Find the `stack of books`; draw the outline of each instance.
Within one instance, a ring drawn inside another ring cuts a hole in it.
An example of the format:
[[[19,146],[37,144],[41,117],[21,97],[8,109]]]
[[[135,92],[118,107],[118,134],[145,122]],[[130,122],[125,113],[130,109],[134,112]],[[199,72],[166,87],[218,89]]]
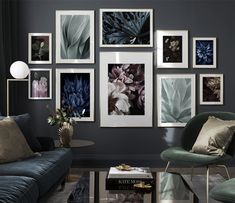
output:
[[[154,186],[154,179],[150,170],[148,167],[131,167],[130,170],[120,170],[115,167],[111,167],[106,178],[106,190],[133,190],[134,188],[134,184],[139,184],[137,183],[143,182],[146,184],[151,184],[149,185]]]

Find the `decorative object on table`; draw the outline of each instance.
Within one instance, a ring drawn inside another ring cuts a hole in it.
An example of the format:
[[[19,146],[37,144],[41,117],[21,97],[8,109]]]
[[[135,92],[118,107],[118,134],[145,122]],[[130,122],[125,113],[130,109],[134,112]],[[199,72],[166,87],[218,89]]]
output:
[[[132,168],[130,165],[122,164],[115,167],[115,168],[119,170],[125,171],[129,171],[133,169]]]
[[[28,63],[31,64],[51,64],[52,62],[52,34],[50,33],[29,33],[28,36]]]
[[[29,68],[27,64],[25,62],[21,61],[15,61],[15,62],[11,64],[10,68],[10,72],[13,78],[18,79],[23,79],[27,77],[29,73]]]
[[[52,99],[52,70],[50,69],[30,69],[30,71],[28,83],[28,91],[29,99]]]
[[[152,62],[152,52],[100,52],[100,101],[101,123],[101,127],[152,127],[152,73],[153,69]]]
[[[118,169],[115,167],[111,167],[109,170],[106,180],[106,189],[113,190],[117,189],[120,190],[129,190],[134,189],[134,184],[137,184],[141,182],[145,182],[145,184],[149,184],[153,186],[154,184],[154,179],[150,170],[148,167],[131,167],[130,166],[131,170],[122,170]]]
[[[216,50],[216,38],[208,37],[196,37],[198,38],[193,38],[193,68],[216,68],[216,61],[217,57]]]
[[[53,115],[49,115],[48,120],[47,118],[48,124],[50,124],[52,126],[57,125],[59,126],[58,133],[61,147],[70,147],[70,143],[72,139],[73,133],[73,126],[74,120],[68,116],[71,114],[69,113],[70,109],[65,109],[61,108],[63,109],[57,109],[55,113]],[[79,116],[81,117],[80,114]]]
[[[181,127],[185,126],[188,121],[195,115],[195,74],[157,74],[157,95],[158,107],[157,105],[158,111],[158,127]]]
[[[100,9],[100,47],[153,47],[153,9]]]
[[[142,181],[142,182],[137,183],[133,185],[134,189],[138,192],[143,193],[150,193],[152,190],[153,186],[149,184],[146,184],[146,183]]]
[[[188,31],[186,30],[157,30],[156,32],[157,44],[156,46],[157,50],[157,68],[188,68]]]
[[[200,104],[203,105],[223,105],[223,96],[224,98],[223,91],[223,74],[200,74]]]
[[[61,10],[56,12],[56,63],[94,63],[94,11],[90,10]]]
[[[56,69],[56,108],[70,109],[68,116],[72,118],[76,121],[94,121],[94,69]],[[80,116],[84,110],[82,118]]]
[[[187,184],[183,179],[180,174],[163,172],[159,172],[158,174],[157,172],[157,182],[159,183],[156,188],[157,192],[157,202],[162,203],[193,203],[194,201],[194,194],[191,190]]]

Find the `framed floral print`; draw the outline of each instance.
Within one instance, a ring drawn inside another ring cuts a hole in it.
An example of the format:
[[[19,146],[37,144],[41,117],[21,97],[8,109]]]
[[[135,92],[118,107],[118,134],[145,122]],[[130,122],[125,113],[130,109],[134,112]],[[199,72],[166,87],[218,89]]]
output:
[[[52,70],[50,69],[30,69],[29,75],[28,86],[28,98],[31,99],[37,100],[52,99]]]
[[[152,127],[152,74],[153,68],[152,59],[152,53],[148,52],[100,52],[100,101],[101,127]]]
[[[184,30],[157,30],[156,34],[157,40],[157,46],[156,44],[157,50],[157,68],[188,68],[188,31]]]
[[[94,69],[56,69],[56,108],[63,108],[68,109],[70,118],[71,117],[76,121],[94,121]]]
[[[52,62],[52,34],[50,33],[29,33],[28,36],[28,63],[31,64],[51,64]]]
[[[200,104],[203,105],[223,105],[223,74],[200,74]]]
[[[158,123],[158,127],[184,127],[189,120],[195,115],[195,74],[157,74],[157,95]]]
[[[100,9],[100,47],[153,47],[153,9]]]
[[[201,38],[193,38],[193,68],[216,68],[216,61],[217,57],[216,50],[216,38],[211,38],[207,37],[205,38],[199,37]]]
[[[94,11],[90,10],[61,10],[56,12],[56,63],[94,63]]]

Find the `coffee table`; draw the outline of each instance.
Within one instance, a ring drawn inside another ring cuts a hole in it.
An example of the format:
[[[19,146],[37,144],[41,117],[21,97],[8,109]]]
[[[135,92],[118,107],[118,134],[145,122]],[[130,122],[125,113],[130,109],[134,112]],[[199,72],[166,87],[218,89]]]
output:
[[[174,173],[169,173],[161,172],[159,173],[153,172],[153,176],[155,180],[155,188],[153,188],[151,192],[145,193],[140,191],[130,190],[105,190],[105,180],[107,175],[108,171],[88,171],[84,172],[77,184],[75,188],[69,196],[68,203],[124,203],[128,202],[143,203],[157,203],[155,202],[164,203],[196,203],[197,198],[191,189],[180,174]]]

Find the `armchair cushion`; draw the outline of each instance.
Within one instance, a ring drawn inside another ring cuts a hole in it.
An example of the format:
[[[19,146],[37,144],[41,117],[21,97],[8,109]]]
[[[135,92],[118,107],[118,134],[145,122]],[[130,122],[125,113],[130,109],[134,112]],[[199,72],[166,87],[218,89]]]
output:
[[[216,118],[212,116],[209,116],[208,120],[205,122],[199,134],[195,143],[192,148],[191,152],[195,152],[195,153],[211,155],[220,156],[224,155],[232,139],[234,133],[235,127],[235,120],[223,120]]]

